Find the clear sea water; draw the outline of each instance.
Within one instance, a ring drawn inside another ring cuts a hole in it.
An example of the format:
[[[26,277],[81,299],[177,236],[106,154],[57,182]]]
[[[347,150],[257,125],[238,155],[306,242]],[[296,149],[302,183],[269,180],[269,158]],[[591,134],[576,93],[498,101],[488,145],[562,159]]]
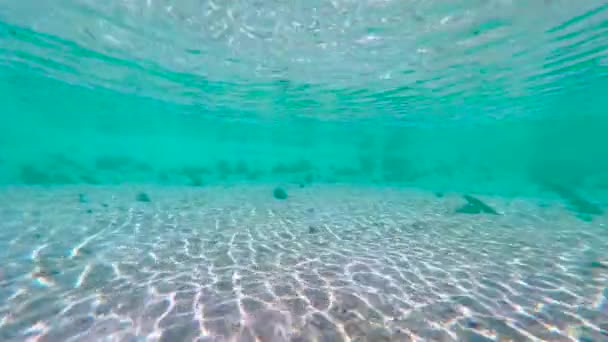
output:
[[[51,1],[0,1],[0,187],[0,258],[0,340],[17,340],[220,340],[298,341],[313,338],[324,341],[445,340],[608,340],[608,215],[608,3],[604,0],[357,0],[260,1],[164,0],[61,0]],[[260,304],[265,309],[249,309],[247,300]],[[85,286],[92,273],[99,279]]]

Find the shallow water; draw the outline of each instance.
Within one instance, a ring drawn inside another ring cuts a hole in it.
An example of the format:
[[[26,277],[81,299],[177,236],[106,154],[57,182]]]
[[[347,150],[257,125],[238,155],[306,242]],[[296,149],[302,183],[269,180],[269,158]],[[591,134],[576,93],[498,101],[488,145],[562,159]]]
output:
[[[605,209],[608,204],[608,97],[608,4],[603,0],[471,0],[261,1],[127,0],[121,1],[63,0],[44,2],[26,0],[0,3],[0,256],[0,340],[232,340],[430,340],[606,340],[608,255]]]
[[[436,191],[473,191],[509,195],[535,194],[548,183],[593,192],[604,192],[608,184],[608,158],[604,157],[608,119],[605,112],[608,68],[606,21],[608,11],[604,1],[474,1],[438,2],[428,1],[318,1],[287,4],[276,2],[251,3],[235,1],[218,4],[211,1],[111,1],[103,4],[83,0],[49,4],[26,1],[0,5],[2,119],[0,145],[3,166],[0,179],[4,183],[48,184],[141,182],[197,185],[228,181],[254,180],[408,184]]]

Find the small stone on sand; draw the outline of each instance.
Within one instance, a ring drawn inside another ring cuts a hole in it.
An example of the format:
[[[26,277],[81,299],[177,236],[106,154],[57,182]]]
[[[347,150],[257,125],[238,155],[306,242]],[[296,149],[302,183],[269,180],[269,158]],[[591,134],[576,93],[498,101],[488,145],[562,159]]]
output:
[[[145,193],[141,192],[143,193],[139,193],[136,197],[136,200],[140,202],[151,202],[151,200],[149,196]]]
[[[79,194],[79,202],[82,203],[88,203],[88,199],[86,195],[84,194]]]
[[[489,214],[498,215],[498,212],[488,205],[483,202],[477,198],[470,195],[464,195],[463,197],[468,203],[461,207],[456,210],[457,213],[470,214],[477,214],[484,213]]]
[[[288,196],[286,191],[283,189],[279,187],[278,187],[274,189],[273,194],[274,198],[277,199],[282,200],[287,199]]]

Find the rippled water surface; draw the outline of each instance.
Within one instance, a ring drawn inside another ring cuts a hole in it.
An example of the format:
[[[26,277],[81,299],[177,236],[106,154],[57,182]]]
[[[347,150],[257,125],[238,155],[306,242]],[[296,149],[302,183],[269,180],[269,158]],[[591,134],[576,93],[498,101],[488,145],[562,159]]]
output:
[[[0,4],[2,115],[0,146],[4,165],[0,179],[10,183],[109,183],[138,181],[189,184],[231,179],[266,179],[301,182],[305,178],[328,182],[414,183],[423,187],[486,191],[527,192],[531,183],[548,182],[594,190],[608,186],[608,161],[605,155],[607,68],[607,4],[603,1],[356,1],[239,2],[131,0],[98,2],[81,0],[52,2],[14,1]]]
[[[261,1],[153,0],[51,0],[0,1],[0,257],[0,340],[216,341],[363,341],[608,340],[608,246],[605,210],[608,204],[608,2],[604,0],[360,0]]]

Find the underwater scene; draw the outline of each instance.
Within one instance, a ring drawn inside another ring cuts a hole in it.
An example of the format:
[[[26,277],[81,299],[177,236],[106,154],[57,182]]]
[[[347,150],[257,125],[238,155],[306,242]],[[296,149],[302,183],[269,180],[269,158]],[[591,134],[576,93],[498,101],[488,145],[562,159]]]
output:
[[[86,0],[0,0],[0,341],[332,342],[445,341],[608,341],[608,1],[604,0]]]

